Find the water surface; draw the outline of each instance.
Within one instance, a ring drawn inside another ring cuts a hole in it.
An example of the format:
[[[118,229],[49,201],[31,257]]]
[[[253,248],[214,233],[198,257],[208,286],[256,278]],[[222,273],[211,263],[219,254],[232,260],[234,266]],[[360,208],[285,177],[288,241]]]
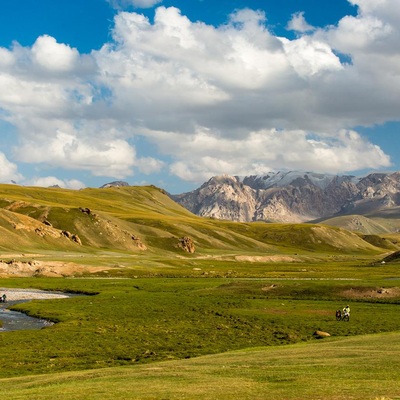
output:
[[[2,304],[0,304],[0,319],[2,322],[2,327],[0,327],[0,332],[5,331],[28,330],[36,330],[44,328],[44,327],[53,325],[53,323],[42,319],[31,317],[23,313],[9,310],[5,307],[9,307],[17,303],[21,303],[22,301],[17,302],[13,302]]]
[[[33,330],[37,330],[54,324],[54,323],[43,319],[32,317],[20,312],[9,310],[13,305],[37,299],[41,300],[45,299],[68,298],[76,296],[76,294],[46,291],[35,289],[20,289],[0,288],[0,294],[5,293],[7,297],[7,303],[0,303],[0,320],[2,324],[0,331]]]

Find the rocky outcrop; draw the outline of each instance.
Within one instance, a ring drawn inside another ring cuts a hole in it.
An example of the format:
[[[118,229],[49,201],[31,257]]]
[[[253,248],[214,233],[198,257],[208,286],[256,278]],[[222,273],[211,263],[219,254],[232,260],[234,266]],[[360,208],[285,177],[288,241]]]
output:
[[[147,246],[142,242],[140,238],[135,235],[131,235],[131,238],[137,248],[144,251],[145,250],[147,250]],[[125,232],[128,233],[129,235],[129,232]]]
[[[171,196],[174,200],[192,212],[200,216],[244,222],[258,221],[299,223],[346,214],[365,214],[373,210],[400,206],[400,172],[390,173],[374,173],[362,178],[358,178],[348,175],[343,176],[294,171],[290,172],[269,173],[263,176],[254,176],[242,177],[225,175],[212,178],[197,189],[191,192],[179,195]]]
[[[80,245],[82,245],[81,239],[78,236],[78,235],[68,232],[70,231],[63,230],[62,233],[62,235],[66,237],[68,239]]]
[[[12,229],[23,231],[28,233],[33,232],[38,236],[42,238],[52,238],[56,239],[61,238],[66,238],[71,241],[79,245],[82,245],[80,238],[76,235],[64,230],[55,229],[50,222],[46,220],[42,221],[37,220],[20,214],[7,211],[6,210],[5,214],[3,210],[3,218],[7,216],[7,222],[14,228]]]
[[[218,177],[214,177],[204,184],[197,190],[181,195],[173,196],[173,199],[192,212],[200,216],[237,221],[248,220],[252,220],[256,210],[256,195],[255,190],[242,183],[235,177],[225,175]]]
[[[101,186],[100,188],[104,188],[121,187],[125,187],[130,186],[127,182],[123,181],[112,181],[114,182],[107,183]]]
[[[182,248],[185,251],[189,253],[195,253],[195,246],[193,241],[190,237],[186,236],[179,239],[178,247]]]
[[[148,249],[138,236],[125,229],[115,220],[111,220],[87,207],[80,207],[79,209],[88,219],[87,223],[82,224],[78,224],[80,229],[88,230],[89,229],[92,233],[85,239],[93,245],[95,243],[103,245],[106,243],[111,246],[121,246],[131,250],[136,249],[144,251]]]

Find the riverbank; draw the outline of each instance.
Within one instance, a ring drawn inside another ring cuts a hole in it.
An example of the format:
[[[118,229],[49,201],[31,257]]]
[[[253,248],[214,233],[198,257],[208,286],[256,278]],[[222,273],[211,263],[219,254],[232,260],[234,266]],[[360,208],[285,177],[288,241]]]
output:
[[[52,292],[35,289],[18,289],[4,288],[0,288],[0,295],[1,297],[4,293],[7,297],[7,302],[14,301],[28,300],[43,299],[49,299],[66,298],[71,297],[67,294],[64,294],[60,292]]]
[[[52,292],[36,289],[12,289],[2,287],[4,288],[0,288],[0,296],[5,294],[7,298],[7,303],[0,303],[0,331],[32,330],[41,329],[44,327],[53,325],[53,323],[43,319],[31,317],[20,312],[8,310],[8,307],[16,303],[39,299],[50,299],[67,298],[71,296],[60,292]]]

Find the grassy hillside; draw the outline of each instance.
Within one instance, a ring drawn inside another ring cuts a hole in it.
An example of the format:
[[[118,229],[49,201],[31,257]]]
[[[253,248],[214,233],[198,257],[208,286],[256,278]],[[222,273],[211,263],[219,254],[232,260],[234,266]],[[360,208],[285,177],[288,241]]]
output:
[[[319,221],[326,225],[340,227],[347,230],[357,232],[364,234],[381,234],[393,232],[392,227],[388,226],[386,222],[380,223],[374,219],[372,219],[362,215],[348,215],[326,219]]]
[[[21,214],[9,211],[4,209],[0,209],[0,245],[2,250],[11,250],[24,251],[30,249],[44,250],[48,248],[56,248],[60,250],[73,250],[76,246],[58,231],[49,227],[34,219]]]
[[[108,267],[111,274],[133,274],[152,273],[173,274],[177,271],[176,265],[182,262],[182,257],[195,263],[194,268],[202,268],[197,264],[203,261],[208,268],[210,258],[218,262],[224,259],[232,263],[240,262],[246,256],[246,261],[285,261],[302,262],[309,261],[311,257],[325,257],[329,255],[371,257],[379,258],[389,250],[383,241],[372,241],[343,229],[334,227],[305,224],[294,225],[255,223],[244,224],[197,217],[174,202],[160,189],[153,187],[125,187],[101,189],[86,189],[77,191],[54,188],[21,187],[14,185],[0,185],[0,228],[4,232],[0,237],[0,248],[5,256],[10,253],[35,254],[39,253],[43,262],[50,260],[62,262],[67,260],[81,264]],[[181,237],[189,237],[194,243],[196,253],[190,254],[182,250],[180,243]],[[243,262],[238,268],[243,268]]]
[[[398,207],[386,208],[388,209],[374,210],[373,212],[369,212],[366,210],[358,210],[365,212],[364,214],[360,213],[360,214],[347,215],[314,221],[316,223],[322,223],[326,225],[340,227],[347,230],[361,233],[362,234],[369,234],[376,235],[389,234],[397,232],[400,230],[400,208]]]

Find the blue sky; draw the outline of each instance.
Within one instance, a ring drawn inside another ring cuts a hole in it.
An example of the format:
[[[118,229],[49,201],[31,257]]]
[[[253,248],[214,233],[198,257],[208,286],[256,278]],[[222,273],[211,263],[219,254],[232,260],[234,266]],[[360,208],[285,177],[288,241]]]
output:
[[[400,2],[396,0],[336,0],[322,3],[316,0],[157,0],[2,0],[0,9],[0,182],[44,186],[57,185],[68,188],[97,187],[113,180],[124,180],[131,184],[154,184],[176,194],[192,190],[215,174],[250,175],[280,170],[299,170],[358,175],[377,170],[400,170],[400,135]]]

